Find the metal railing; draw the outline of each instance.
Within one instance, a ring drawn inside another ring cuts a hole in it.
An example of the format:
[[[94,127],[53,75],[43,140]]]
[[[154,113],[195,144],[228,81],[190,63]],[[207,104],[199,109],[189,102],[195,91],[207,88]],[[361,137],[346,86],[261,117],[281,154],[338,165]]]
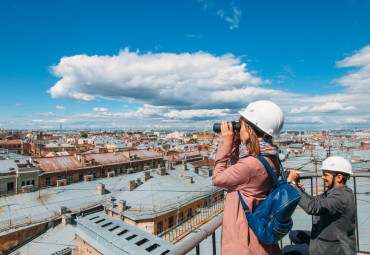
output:
[[[163,238],[170,242],[174,243],[178,240],[180,240],[182,236],[184,236],[188,233],[190,233],[196,229],[197,229],[202,225],[210,221],[209,220],[218,215],[223,211],[224,205],[224,199],[219,200],[213,203],[209,206],[204,208],[198,208],[199,210],[196,214],[189,218],[183,221],[169,229],[157,235]]]
[[[196,254],[199,255],[200,253],[200,243],[204,241],[207,237],[212,235],[212,254],[215,255],[217,254],[216,248],[216,241],[215,232],[222,224],[223,217],[223,213],[220,213],[209,222],[203,225],[201,228],[197,229],[196,233],[176,246],[168,255],[180,255],[185,254],[196,248]],[[370,173],[364,172],[362,173],[356,173],[351,176],[353,180],[353,188],[355,200],[356,210],[355,216],[356,244],[356,251],[359,253],[370,254],[369,251],[360,251],[358,217],[357,204],[358,206],[357,197],[358,194],[357,189],[356,178],[370,178]],[[304,173],[299,175],[300,179],[310,179],[311,183],[311,194],[314,195],[314,187],[313,182],[314,178],[319,178],[322,176],[320,174],[312,173]],[[282,242],[280,244],[282,247]],[[218,254],[221,254],[220,251]]]

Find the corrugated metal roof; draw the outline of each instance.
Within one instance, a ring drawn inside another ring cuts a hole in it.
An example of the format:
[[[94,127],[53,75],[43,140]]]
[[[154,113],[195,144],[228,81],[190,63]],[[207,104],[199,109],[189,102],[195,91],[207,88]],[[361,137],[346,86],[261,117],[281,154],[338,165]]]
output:
[[[22,140],[0,140],[0,146],[3,145],[20,145],[22,144]]]
[[[10,173],[18,169],[18,167],[16,163],[15,164],[14,160],[0,160],[0,173]],[[10,170],[10,169],[14,169],[15,170]]]
[[[142,177],[142,172],[127,175],[120,175],[115,177],[96,180],[95,181],[78,183],[65,186],[49,188],[34,192],[19,194],[0,198],[0,229],[8,228],[9,224],[13,226],[28,223],[37,222],[59,216],[59,210],[62,205],[73,211],[78,211],[84,208],[88,208],[98,204],[104,203],[110,196],[114,196],[117,200],[122,199],[127,200],[127,206],[131,208],[126,211],[127,217],[131,217],[137,219],[146,217],[150,218],[164,213],[168,210],[172,210],[180,204],[186,204],[205,194],[220,189],[212,186],[211,177],[206,178],[195,173],[190,170],[186,171],[180,170],[182,166],[178,166],[178,170],[169,170],[167,175],[160,176],[155,171],[151,172],[151,178],[132,191],[128,191],[128,185],[131,180],[135,180]],[[99,183],[104,183],[107,194],[100,196],[96,190]],[[193,184],[187,181],[187,176],[193,177]]]
[[[50,255],[57,252],[67,249],[73,249],[77,245],[77,241],[75,239],[75,227],[69,224],[69,225],[60,224],[55,227],[50,229],[46,232],[20,248],[10,253],[11,255],[22,254],[45,255]]]
[[[86,158],[89,162],[93,159],[100,164],[109,164],[123,162],[127,162],[130,160],[124,156],[124,153],[128,153],[127,152],[118,151],[120,152],[102,153],[96,153],[86,154]],[[147,150],[143,150],[129,150],[130,156],[136,155],[138,159],[138,160],[143,159],[158,158],[162,156],[161,154],[151,149]]]
[[[86,160],[90,161],[93,159],[97,162],[102,165],[107,164],[123,162],[128,162],[129,160],[123,154],[123,152],[115,152],[113,153],[102,153],[90,154],[86,154]]]
[[[93,215],[78,219],[78,224],[76,230],[76,234],[79,236],[90,245],[103,254],[107,255],[130,254],[163,254],[172,249],[174,245],[161,238],[157,237],[127,223],[104,214],[100,214],[99,216]]]
[[[73,156],[62,156],[58,157],[40,158],[34,158],[34,163],[39,166],[41,170],[46,172],[51,171],[69,170],[83,167],[83,164],[77,160],[77,158]]]

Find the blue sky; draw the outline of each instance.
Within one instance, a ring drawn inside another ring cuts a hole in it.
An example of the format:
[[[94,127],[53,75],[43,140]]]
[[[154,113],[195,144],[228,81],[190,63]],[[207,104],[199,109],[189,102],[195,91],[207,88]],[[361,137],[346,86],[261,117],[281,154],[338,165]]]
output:
[[[35,1],[1,0],[0,5],[0,90],[2,97],[0,123],[0,128],[37,129],[58,129],[61,123],[67,129],[97,128],[110,129],[210,129],[215,121],[236,119],[238,112],[250,102],[261,99],[273,101],[282,107],[286,119],[285,129],[358,128],[370,128],[370,96],[368,90],[370,86],[370,1],[244,1],[189,0],[184,1]]]

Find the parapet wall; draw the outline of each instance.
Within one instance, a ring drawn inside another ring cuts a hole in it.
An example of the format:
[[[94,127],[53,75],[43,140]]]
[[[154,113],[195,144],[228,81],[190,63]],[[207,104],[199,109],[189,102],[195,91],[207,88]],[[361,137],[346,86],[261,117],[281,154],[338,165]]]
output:
[[[48,227],[48,223],[46,222],[47,223],[43,223],[30,227],[26,229],[23,228],[17,231],[12,232],[8,234],[0,236],[0,253],[5,253],[17,246],[28,240],[34,236],[47,229]]]

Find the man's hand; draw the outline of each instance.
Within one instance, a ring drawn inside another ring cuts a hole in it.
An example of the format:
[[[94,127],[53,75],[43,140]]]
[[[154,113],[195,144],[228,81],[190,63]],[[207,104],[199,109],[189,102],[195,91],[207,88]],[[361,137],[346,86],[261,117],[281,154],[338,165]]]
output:
[[[298,175],[295,170],[290,170],[289,173],[289,177],[288,175],[287,181],[288,183],[292,181],[296,182],[298,178]]]
[[[294,186],[297,186],[298,188],[302,188],[304,184],[300,182],[296,182],[298,181],[298,175],[295,170],[290,170],[289,173],[289,177],[288,175],[287,181],[288,183],[293,181],[297,184],[295,185],[291,184]]]

